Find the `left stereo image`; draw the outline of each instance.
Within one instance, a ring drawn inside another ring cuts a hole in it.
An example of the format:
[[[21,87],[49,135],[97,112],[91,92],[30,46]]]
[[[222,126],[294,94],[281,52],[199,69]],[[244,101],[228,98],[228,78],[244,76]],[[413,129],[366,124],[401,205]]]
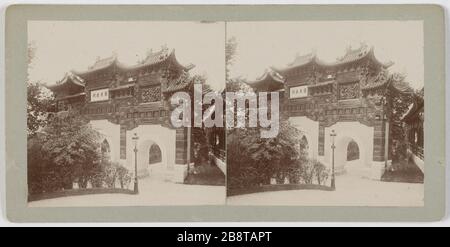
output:
[[[226,196],[225,131],[223,123],[205,127],[205,123],[215,119],[215,111],[225,96],[225,22],[147,22],[71,21],[28,21],[27,131],[28,207],[69,207],[183,205],[224,205]]]

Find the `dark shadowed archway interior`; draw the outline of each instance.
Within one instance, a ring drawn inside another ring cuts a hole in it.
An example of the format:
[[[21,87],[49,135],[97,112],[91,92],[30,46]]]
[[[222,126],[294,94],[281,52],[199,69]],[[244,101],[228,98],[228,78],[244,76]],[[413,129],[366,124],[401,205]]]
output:
[[[101,152],[103,160],[109,160],[110,158],[110,153],[111,151],[109,143],[105,138],[101,144]]]
[[[162,159],[161,149],[160,148],[156,143],[152,144],[149,150],[149,162],[150,166],[152,164],[161,163]]]
[[[307,140],[306,136],[303,136],[300,140],[299,147],[300,145],[300,151],[306,153],[304,154],[308,154],[309,148],[308,140]]]
[[[352,139],[349,143],[347,147],[347,161],[358,160],[360,158],[360,154],[358,144]]]

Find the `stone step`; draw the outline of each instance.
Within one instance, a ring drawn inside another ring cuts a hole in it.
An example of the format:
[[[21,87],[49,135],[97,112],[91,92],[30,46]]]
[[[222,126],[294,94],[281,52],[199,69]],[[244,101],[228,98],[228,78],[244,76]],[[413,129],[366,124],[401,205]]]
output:
[[[162,165],[150,165],[148,169],[147,170],[149,173],[149,178],[153,180],[162,181],[170,181],[173,174],[173,172],[169,170],[165,167]]]

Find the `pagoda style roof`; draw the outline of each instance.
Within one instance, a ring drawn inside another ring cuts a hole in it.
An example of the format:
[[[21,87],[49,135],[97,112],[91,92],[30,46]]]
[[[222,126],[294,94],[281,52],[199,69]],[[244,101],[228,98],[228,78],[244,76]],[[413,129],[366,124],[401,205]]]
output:
[[[87,70],[83,71],[79,71],[73,70],[71,71],[72,73],[82,77],[88,74],[110,67],[114,65],[119,65],[116,54],[113,54],[112,56],[105,58],[100,58],[98,57],[96,61],[93,65],[89,66]]]
[[[368,79],[367,83],[363,86],[362,85],[361,90],[365,91],[372,90],[376,90],[385,87],[385,88],[389,87],[390,89],[395,90],[403,94],[409,94],[414,93],[414,91],[411,87],[409,83],[404,80],[404,76],[397,74],[391,74],[386,70],[384,69],[380,71],[378,75]]]
[[[383,68],[389,68],[393,63],[391,62],[383,63],[376,59],[373,46],[369,47],[368,45],[363,43],[359,48],[353,49],[350,47],[347,48],[345,54],[341,57],[337,58],[335,62],[325,62],[317,57],[315,51],[304,55],[297,55],[293,62],[289,63],[286,67],[282,68],[272,68],[276,71],[280,73],[284,73],[290,70],[295,68],[299,68],[308,65],[313,64],[320,67],[334,67],[359,61],[365,58],[368,58],[372,60]]]
[[[288,67],[297,67],[305,65],[312,62],[316,60],[316,56],[315,52],[313,52],[303,55],[297,55],[293,62],[292,61],[289,65],[288,63]]]
[[[118,61],[116,53],[106,58],[98,58],[96,62],[91,66],[89,66],[87,70],[83,71],[72,71],[72,73],[76,74],[82,77],[88,74],[111,67],[115,66],[121,70],[126,71],[130,71],[141,68],[154,65],[160,64],[166,62],[171,62],[182,70],[187,71],[195,67],[194,65],[190,64],[185,66],[179,63],[175,55],[175,49],[170,50],[166,47],[162,47],[160,51],[154,52],[150,51],[147,55],[145,59],[139,63],[134,65],[126,65]]]
[[[150,51],[147,55],[147,56],[142,62],[132,66],[126,67],[124,68],[125,70],[130,69],[136,69],[153,65],[159,64],[165,62],[171,62],[182,70],[184,71],[188,71],[195,67],[193,64],[184,65],[180,64],[176,58],[175,53],[175,49],[170,50],[166,47],[163,47],[160,51],[154,52]]]
[[[186,89],[188,87],[194,83],[196,79],[194,78],[190,78],[187,72],[184,72],[179,78],[174,80],[168,81],[167,85],[168,86],[163,89],[162,90],[163,93],[170,93]]]
[[[382,70],[375,76],[368,79],[366,85],[362,86],[361,89],[362,90],[375,90],[379,88],[383,87],[387,84],[390,79],[390,76],[387,70]]]
[[[424,98],[423,100],[424,92],[424,88],[422,88],[416,95],[412,104],[409,109],[402,118],[402,121],[408,122],[417,120],[418,114],[419,112],[423,111],[424,103]]]
[[[369,53],[373,52],[373,47],[371,47],[369,48],[366,44],[362,44],[359,48],[353,49],[351,47],[347,47],[346,52],[343,56],[336,59],[336,63],[346,63],[355,61],[360,59],[368,55],[369,55]]]
[[[283,77],[277,72],[271,69],[269,69],[265,71],[265,73],[254,81],[247,82],[247,83],[250,87],[255,88],[261,90],[265,90],[274,91],[279,90],[284,88],[284,83],[285,81]]]
[[[73,86],[81,88],[79,89],[84,89],[85,85],[84,80],[80,77],[70,72],[69,72],[65,74],[65,76],[61,80],[56,82],[56,84],[45,86],[52,91],[58,91],[68,86]]]
[[[101,59],[99,57],[97,60],[92,66],[90,66],[88,70],[97,70],[108,67],[108,66],[112,65],[112,64],[117,62],[117,57],[114,53],[113,56]]]

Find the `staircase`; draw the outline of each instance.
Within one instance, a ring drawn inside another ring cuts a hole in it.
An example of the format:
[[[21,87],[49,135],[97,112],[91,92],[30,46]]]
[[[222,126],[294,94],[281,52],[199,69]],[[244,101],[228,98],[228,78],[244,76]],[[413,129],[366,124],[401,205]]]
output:
[[[154,181],[170,181],[173,172],[172,172],[166,168],[163,164],[159,163],[160,164],[155,164],[149,165],[147,169],[148,173],[149,173],[148,178]]]

